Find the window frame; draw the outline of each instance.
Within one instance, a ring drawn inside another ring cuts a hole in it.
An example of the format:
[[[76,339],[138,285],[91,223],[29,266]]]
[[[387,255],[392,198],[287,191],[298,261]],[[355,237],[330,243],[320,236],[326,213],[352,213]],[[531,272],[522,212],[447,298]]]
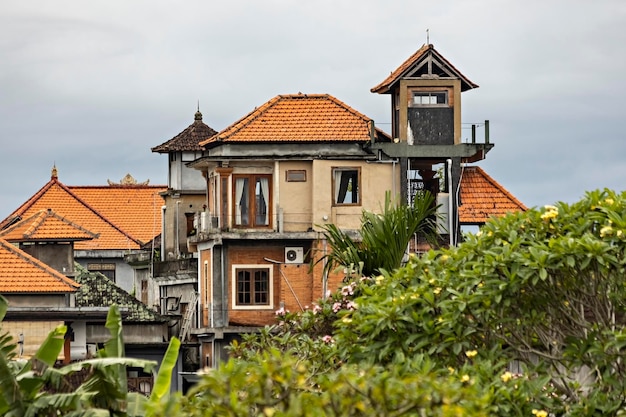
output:
[[[298,169],[296,170],[286,170],[285,173],[285,181],[288,182],[306,182],[307,180],[307,171],[303,169],[302,170]]]
[[[234,310],[270,310],[274,309],[274,295],[273,266],[265,264],[237,264],[232,266],[231,280],[232,296],[232,301],[231,308]],[[252,277],[255,271],[266,271],[268,280],[268,302],[265,304],[255,304],[252,300],[254,296],[253,292],[254,284],[254,277],[251,286],[251,301],[250,304],[242,304],[238,302],[239,294],[238,273],[242,271],[250,272]]]
[[[411,90],[409,97],[409,107],[420,107],[424,108],[441,107],[450,107],[450,91],[444,87],[443,89],[429,90]],[[435,103],[415,103],[415,96],[426,97],[435,97],[443,93],[444,98],[444,102],[440,103],[435,100]]]
[[[273,219],[272,200],[273,178],[272,174],[232,174],[232,228],[242,228],[267,229],[272,228]],[[257,225],[256,218],[256,184],[258,179],[267,179],[268,190],[267,191],[268,197],[265,201],[267,213],[267,224],[263,224]],[[237,187],[237,179],[248,178],[248,224],[237,224],[238,220]]]
[[[116,264],[113,262],[97,262],[93,263],[87,263],[87,270],[90,272],[96,272],[101,274],[106,277],[110,280],[115,283],[116,281]]]
[[[362,206],[362,186],[361,167],[347,166],[337,166],[332,168],[331,172],[332,192],[332,206],[342,207],[349,206]],[[357,186],[357,202],[338,202],[339,193],[341,192],[341,184],[337,184],[336,172],[352,172],[352,171],[356,172]]]

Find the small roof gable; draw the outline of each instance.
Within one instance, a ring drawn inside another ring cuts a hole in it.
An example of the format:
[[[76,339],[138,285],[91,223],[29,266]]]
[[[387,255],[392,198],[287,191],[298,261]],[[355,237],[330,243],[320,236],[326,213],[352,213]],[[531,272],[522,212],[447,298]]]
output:
[[[57,214],[51,209],[38,211],[26,219],[21,220],[5,229],[0,231],[0,237],[10,242],[65,242],[95,239],[98,235],[89,231],[61,216]]]
[[[461,91],[465,91],[479,86],[472,82],[459,71],[446,59],[438,52],[434,48],[433,44],[425,44],[419,49],[395,70],[383,81],[379,84],[371,89],[371,92],[381,94],[390,93],[394,86],[403,78],[424,78],[428,79],[445,78],[457,78],[461,80]]]
[[[158,234],[161,222],[162,197],[158,194],[167,190],[167,186],[156,186],[138,185],[120,186],[68,187],[59,181],[54,168],[51,180],[26,202],[0,223],[0,229],[6,228],[20,219],[28,218],[43,210],[50,209],[85,229],[98,234],[93,240],[76,242],[75,249],[79,250],[128,249],[139,249],[140,245]]]
[[[494,216],[499,217],[511,212],[522,211],[527,210],[527,207],[516,198],[500,184],[487,174],[478,166],[467,166],[463,168],[460,186],[460,194],[459,219],[461,224],[484,224],[489,218]]]
[[[215,135],[217,132],[202,121],[202,115],[199,110],[195,113],[194,122],[176,136],[160,145],[152,148],[152,152],[164,153],[186,151],[201,151],[202,149],[199,143]]]
[[[75,280],[80,284],[80,288],[76,294],[76,306],[81,308],[88,307],[107,307],[115,303],[121,308],[128,311],[128,316],[124,318],[124,321],[133,322],[165,322],[169,320],[166,316],[160,314],[149,308],[127,292],[120,288],[113,282],[105,276],[96,272],[90,272],[78,264],[74,264],[78,273]]]
[[[271,142],[363,142],[371,140],[373,120],[360,113],[341,101],[327,94],[305,94],[300,93],[292,95],[278,95],[239,120],[212,137],[199,144],[207,147],[222,142],[242,142],[246,143]],[[383,140],[388,140],[387,135],[376,128],[375,134]]]
[[[79,284],[47,265],[26,253],[10,243],[3,239],[0,239],[0,293],[26,294],[33,293],[47,294],[48,293],[65,293],[74,292],[79,288]]]

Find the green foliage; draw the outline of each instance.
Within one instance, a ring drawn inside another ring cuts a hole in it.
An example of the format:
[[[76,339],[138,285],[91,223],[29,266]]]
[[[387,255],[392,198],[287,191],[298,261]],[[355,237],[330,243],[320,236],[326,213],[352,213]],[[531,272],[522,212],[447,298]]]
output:
[[[141,367],[146,372],[152,372],[156,364],[151,361],[123,357],[124,347],[122,336],[121,315],[116,305],[111,305],[107,318],[106,325],[112,336],[98,353],[98,358],[72,363],[56,369],[54,365],[63,347],[66,327],[60,326],[51,332],[33,357],[28,360],[14,361],[16,345],[7,334],[0,336],[0,415],[20,417],[55,415],[80,416],[145,416],[147,409],[155,409],[168,398],[172,370],[177,358],[180,342],[174,338],[169,347],[158,375],[153,396],[149,399],[140,394],[128,392],[126,372],[126,367]],[[84,380],[77,389],[68,389],[66,377],[88,369]],[[8,306],[6,300],[0,295],[0,318],[3,318]]]
[[[364,265],[362,271],[378,271],[379,275],[345,284],[352,290],[341,291],[301,314],[282,313],[279,324],[247,338],[232,350],[238,357],[217,370],[209,371],[192,395],[183,400],[183,408],[193,415],[407,415],[436,416],[441,415],[566,416],[619,415],[626,413],[626,287],[624,283],[626,239],[626,194],[603,190],[587,193],[582,201],[570,205],[562,203],[490,220],[476,235],[466,235],[464,243],[455,248],[434,250],[420,257],[412,256],[406,265],[396,270],[364,256],[366,245],[349,240],[337,230],[329,227],[329,243],[337,248],[334,266]],[[522,374],[512,374],[506,370],[510,364],[520,368]]]
[[[332,272],[338,268],[349,268],[360,267],[360,272],[366,276],[370,276],[381,271],[391,271],[400,267],[407,253],[409,243],[416,233],[434,241],[436,206],[433,197],[428,191],[417,195],[412,206],[391,201],[390,193],[386,193],[385,203],[380,214],[365,211],[362,213],[360,235],[361,241],[356,240],[333,224],[328,224],[323,226],[325,236],[332,250],[315,263],[324,262],[324,275]]]

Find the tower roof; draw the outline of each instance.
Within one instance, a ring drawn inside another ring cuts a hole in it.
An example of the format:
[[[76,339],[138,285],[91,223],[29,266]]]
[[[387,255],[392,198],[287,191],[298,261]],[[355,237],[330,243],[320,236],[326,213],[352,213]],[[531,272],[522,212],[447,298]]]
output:
[[[453,78],[461,80],[461,91],[465,91],[479,86],[467,78],[436,50],[432,44],[425,44],[420,48],[379,84],[371,89],[371,92],[381,94],[390,93],[401,79],[408,78],[437,79]]]
[[[199,143],[215,135],[217,132],[202,121],[202,113],[198,110],[194,116],[194,122],[185,129],[171,139],[158,146],[151,148],[152,152],[164,153],[186,151],[201,151],[202,149]]]

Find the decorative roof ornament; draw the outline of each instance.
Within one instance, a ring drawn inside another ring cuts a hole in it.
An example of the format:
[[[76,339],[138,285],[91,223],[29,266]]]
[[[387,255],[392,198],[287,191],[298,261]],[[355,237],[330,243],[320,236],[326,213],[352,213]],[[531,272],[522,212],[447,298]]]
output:
[[[198,99],[197,110],[194,116],[194,120],[197,121],[202,121],[202,114],[199,109],[199,101]]]
[[[149,184],[149,179],[143,182],[139,183],[138,182],[131,174],[127,173],[120,181],[119,183],[114,182],[108,179],[107,178],[107,183],[111,186],[145,186]]]
[[[55,164],[53,164],[53,167],[51,171],[51,179],[58,179],[58,172]]]

